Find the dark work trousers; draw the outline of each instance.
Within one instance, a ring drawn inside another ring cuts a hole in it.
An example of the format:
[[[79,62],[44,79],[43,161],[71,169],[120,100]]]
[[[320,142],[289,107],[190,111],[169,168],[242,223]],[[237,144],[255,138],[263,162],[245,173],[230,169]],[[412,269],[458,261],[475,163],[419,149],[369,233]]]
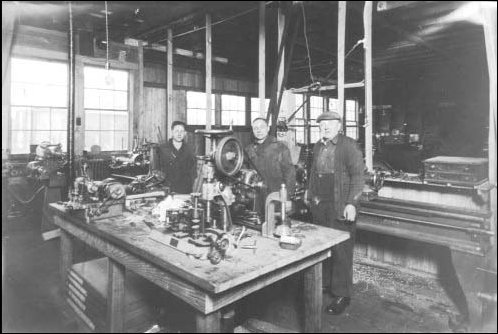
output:
[[[344,242],[340,243],[332,248],[332,257],[324,261],[323,272],[323,280],[324,286],[330,286],[331,292],[334,296],[351,297],[353,290],[353,254],[356,226],[355,222],[340,221],[336,219],[337,216],[334,207],[334,201],[328,199],[320,201],[318,205],[312,202],[311,211],[313,219],[313,223],[323,226],[344,231],[350,232],[350,238]]]

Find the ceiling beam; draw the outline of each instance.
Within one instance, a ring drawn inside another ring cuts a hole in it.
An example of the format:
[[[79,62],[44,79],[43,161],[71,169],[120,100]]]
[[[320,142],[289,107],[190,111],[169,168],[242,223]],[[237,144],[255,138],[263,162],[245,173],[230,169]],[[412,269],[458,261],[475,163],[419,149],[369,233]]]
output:
[[[377,11],[381,12],[386,11],[387,11],[401,7],[405,7],[412,6],[415,4],[419,3],[419,1],[378,1],[377,4]]]
[[[136,34],[132,35],[132,37],[138,39],[143,39],[145,36],[145,40],[149,36],[153,34],[161,32],[179,25],[188,23],[192,21],[202,13],[199,12],[195,12],[197,13],[192,13],[185,16],[183,16],[175,20],[168,22],[164,24]]]

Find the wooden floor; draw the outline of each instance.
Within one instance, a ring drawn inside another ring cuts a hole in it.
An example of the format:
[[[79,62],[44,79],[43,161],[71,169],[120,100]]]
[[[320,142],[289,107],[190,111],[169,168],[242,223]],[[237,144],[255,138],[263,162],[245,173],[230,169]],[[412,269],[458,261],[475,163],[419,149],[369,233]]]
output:
[[[39,233],[39,224],[34,217],[2,221],[3,232],[2,245],[3,266],[2,321],[2,332],[78,332],[78,328],[71,312],[66,308],[58,276],[58,239],[43,242]],[[331,316],[323,313],[323,332],[449,332],[448,316],[457,312],[437,280],[378,267],[363,263],[361,258],[356,258],[354,272],[354,297],[351,305],[345,314],[338,316]],[[301,330],[300,311],[297,307],[300,295],[297,289],[297,278],[276,286],[271,286],[246,302],[242,308],[245,315],[268,321],[289,329]],[[177,316],[180,308],[175,308],[176,323],[165,324],[173,330],[189,327],[189,319],[188,309],[181,318]],[[92,252],[88,249],[81,249],[91,258]],[[174,313],[165,310],[166,319]],[[328,305],[329,297],[325,296],[324,306]],[[275,298],[284,291],[285,298]],[[178,324],[178,319],[182,320],[184,324]]]

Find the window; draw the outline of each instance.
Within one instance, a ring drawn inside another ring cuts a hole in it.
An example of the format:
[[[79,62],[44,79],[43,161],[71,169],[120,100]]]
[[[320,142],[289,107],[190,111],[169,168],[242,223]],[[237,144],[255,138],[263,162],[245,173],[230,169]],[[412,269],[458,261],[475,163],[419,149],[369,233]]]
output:
[[[51,144],[61,144],[64,151],[66,147],[67,129],[67,106],[68,102],[67,81],[67,65],[63,63],[13,58],[11,64],[11,122],[9,129],[11,138],[11,145],[10,149],[12,154],[24,154],[30,152],[30,145],[36,145],[48,140]]]
[[[245,96],[230,95],[226,95],[224,93],[221,97],[221,102],[222,106],[221,111],[221,125],[236,125],[243,126],[247,124],[245,119],[246,115]]]
[[[309,122],[310,126],[310,143],[316,143],[319,139],[320,134],[318,125],[316,122],[317,117],[323,112],[324,102],[323,97],[317,96],[310,96],[308,102],[310,110],[310,118]],[[296,142],[304,144],[306,141],[305,135],[306,111],[306,103],[297,114],[296,112],[295,120],[296,134]],[[296,109],[303,104],[305,98],[305,94],[296,95],[295,106],[296,104]]]
[[[297,112],[294,119],[294,123],[296,131],[296,143],[305,143],[305,138],[304,134],[305,134],[304,128],[305,122],[305,113],[306,105],[303,105],[301,109]],[[302,94],[297,94],[299,95],[295,95],[295,105],[296,109],[300,107],[303,103],[304,99],[304,95]]]
[[[187,123],[189,125],[207,125],[206,114],[206,94],[203,92],[187,91],[186,98],[187,96],[187,111],[186,109]],[[211,104],[212,102],[211,111],[211,124],[215,124],[215,97],[212,93]]]
[[[92,145],[99,145],[102,151],[123,150],[127,150],[129,145],[129,120],[128,97],[128,72],[116,70],[108,70],[101,68],[87,66],[84,69],[84,97],[85,119],[85,149],[89,151]]]
[[[353,139],[358,140],[359,135],[358,134],[358,113],[357,102],[354,100],[346,100],[346,136],[353,138]]]
[[[311,96],[309,101],[310,105],[310,125],[311,123],[310,132],[310,139],[311,143],[315,143],[319,140],[320,136],[319,126],[316,122],[317,117],[324,112],[324,98],[319,96]]]
[[[346,136],[350,137],[356,140],[358,139],[358,105],[357,101],[353,100],[346,100],[346,106],[345,110],[346,114],[345,121],[345,127],[346,125],[345,132]],[[329,98],[329,110],[331,111],[338,112],[338,103],[337,99]],[[344,120],[344,115],[342,115],[342,116]]]
[[[270,99],[265,99],[265,113],[262,115],[260,112],[260,99],[257,97],[251,97],[251,123],[255,118],[262,117],[260,116],[266,117],[266,116],[269,106]]]

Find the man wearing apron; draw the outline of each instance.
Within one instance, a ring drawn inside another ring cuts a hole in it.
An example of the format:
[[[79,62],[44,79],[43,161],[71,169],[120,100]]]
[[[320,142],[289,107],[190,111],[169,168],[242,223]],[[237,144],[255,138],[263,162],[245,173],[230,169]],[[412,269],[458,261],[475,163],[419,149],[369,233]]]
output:
[[[341,314],[350,303],[353,288],[352,277],[353,253],[356,227],[355,223],[358,201],[364,187],[364,164],[362,154],[357,145],[356,141],[339,133],[342,125],[340,114],[333,112],[324,112],[317,119],[320,129],[320,140],[315,144],[308,191],[305,197],[310,205],[313,219],[313,223],[341,230],[350,232],[350,239],[337,245],[332,248],[332,257],[326,263],[324,267],[324,286],[329,286],[333,298],[331,303],[327,308],[327,312],[331,314]],[[330,281],[327,280],[330,272]]]

